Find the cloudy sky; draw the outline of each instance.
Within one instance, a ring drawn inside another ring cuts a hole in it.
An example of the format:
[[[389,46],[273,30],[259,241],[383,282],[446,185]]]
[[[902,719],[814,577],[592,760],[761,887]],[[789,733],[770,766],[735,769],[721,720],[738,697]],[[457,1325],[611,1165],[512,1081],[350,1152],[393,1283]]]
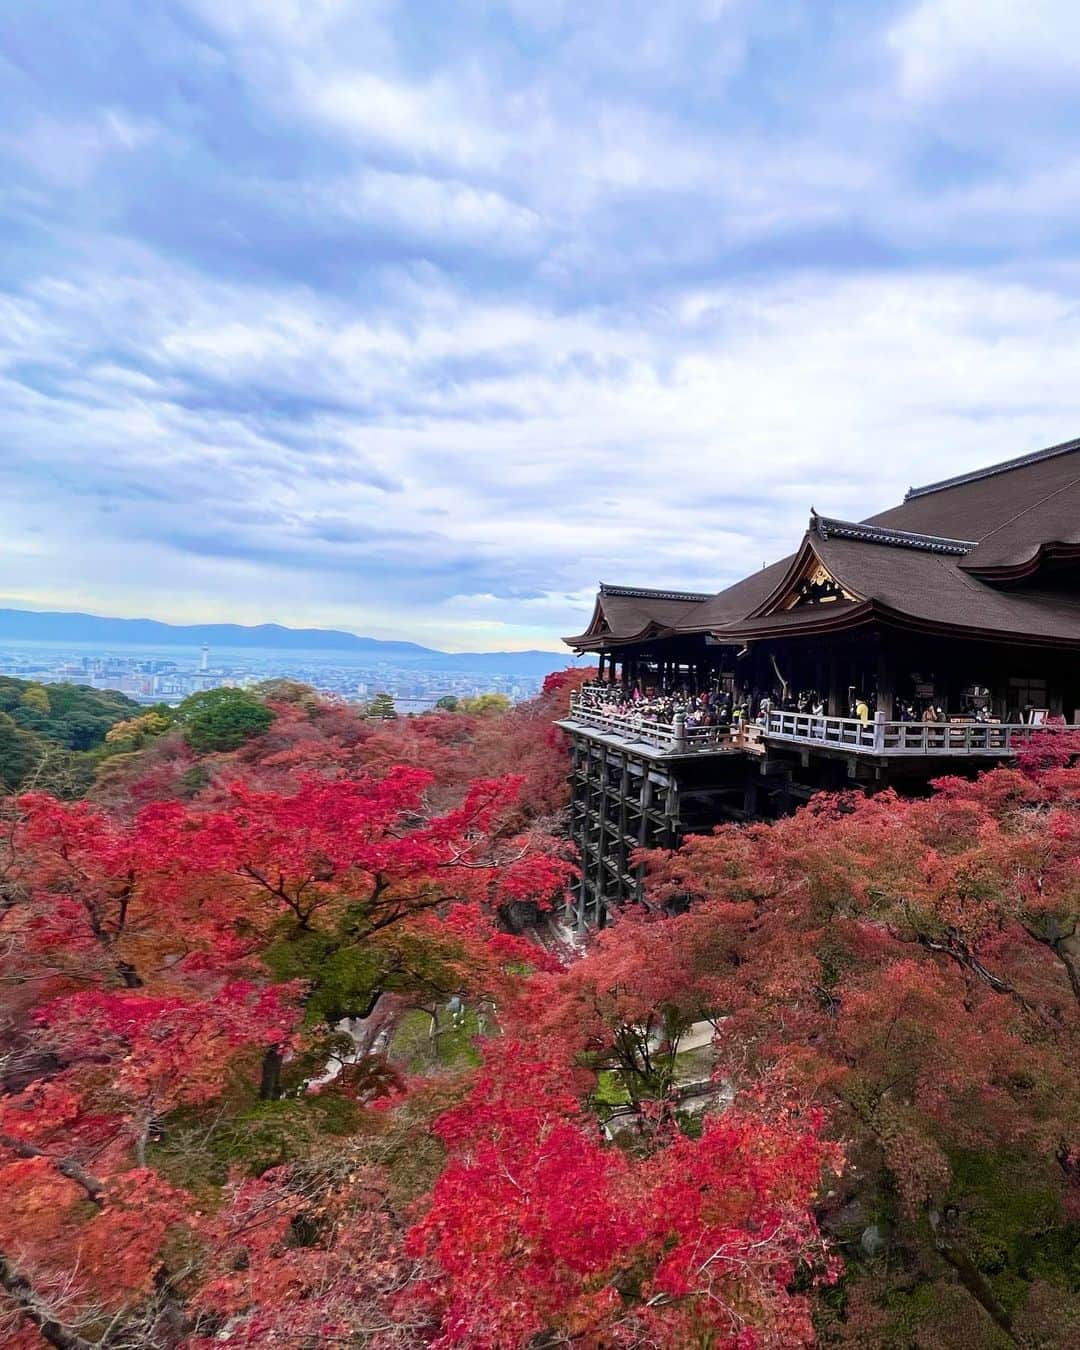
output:
[[[547,646],[584,626],[597,580],[716,589],[791,547],[810,510],[857,517],[890,504],[909,486],[1080,435],[1080,13],[1074,0],[469,0],[4,0],[0,31],[0,603],[164,618],[336,626],[460,649]]]

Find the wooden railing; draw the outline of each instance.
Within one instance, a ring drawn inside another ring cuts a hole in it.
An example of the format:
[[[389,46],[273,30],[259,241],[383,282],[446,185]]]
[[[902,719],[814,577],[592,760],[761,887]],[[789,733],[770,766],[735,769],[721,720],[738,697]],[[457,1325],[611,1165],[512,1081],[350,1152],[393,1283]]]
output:
[[[670,753],[688,753],[729,748],[733,740],[728,726],[687,726],[684,713],[676,713],[672,722],[657,721],[641,713],[616,709],[581,695],[571,695],[569,718],[599,730]]]
[[[962,722],[909,722],[887,721],[880,714],[865,724],[859,719],[819,716],[809,713],[770,711],[763,732],[766,739],[823,747],[833,747],[866,754],[894,756],[1011,755],[1039,732],[1067,730],[1064,725],[1036,726],[999,723]]]
[[[727,726],[687,727],[685,715],[677,712],[672,722],[660,722],[641,713],[618,709],[594,700],[585,692],[571,696],[569,718],[595,729],[672,754],[739,749],[760,749],[759,740],[835,749],[861,754],[884,756],[1010,756],[1039,732],[1067,730],[1061,723],[1047,726],[969,722],[887,722],[881,714],[865,723],[859,719],[783,711],[769,711],[764,727],[755,723],[733,728]]]

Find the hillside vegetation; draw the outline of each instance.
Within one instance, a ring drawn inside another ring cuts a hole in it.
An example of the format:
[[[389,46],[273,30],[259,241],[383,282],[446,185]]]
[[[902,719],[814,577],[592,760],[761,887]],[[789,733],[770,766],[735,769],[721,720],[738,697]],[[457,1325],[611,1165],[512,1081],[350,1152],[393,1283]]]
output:
[[[0,789],[11,793],[32,779],[65,795],[78,795],[91,783],[97,759],[102,756],[108,732],[118,723],[137,714],[141,705],[119,692],[66,683],[43,684],[0,675]]]
[[[1080,1344],[1080,746],[1064,736],[1015,767],[939,784],[928,800],[829,795],[777,825],[733,826],[644,857],[647,902],[583,941],[557,922],[576,863],[565,842],[567,750],[551,725],[579,674],[554,675],[534,704],[396,719],[366,718],[290,682],[123,719],[83,801],[35,790],[5,798],[0,813],[0,969],[6,1013],[0,1036],[0,1344],[64,1350],[241,1347],[529,1347],[900,1347],[1053,1350]]]

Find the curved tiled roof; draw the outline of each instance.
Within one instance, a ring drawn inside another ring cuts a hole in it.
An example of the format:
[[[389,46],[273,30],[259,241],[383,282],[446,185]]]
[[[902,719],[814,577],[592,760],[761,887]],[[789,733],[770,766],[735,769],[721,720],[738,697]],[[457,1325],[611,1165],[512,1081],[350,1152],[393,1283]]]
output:
[[[1041,574],[1041,566],[1080,561],[1080,439],[910,491],[902,504],[859,523],[814,514],[799,551],[713,595],[602,586],[589,630],[568,643],[595,648],[680,634],[713,633],[721,642],[831,630],[876,620],[913,628],[1009,641],[1080,647],[1080,591],[1061,584],[1063,572]],[[789,608],[789,590],[806,565],[820,563],[852,599]],[[1024,580],[1023,588],[1001,585]]]
[[[1037,570],[1042,559],[1070,556],[1080,547],[1080,471],[1075,478],[989,533],[965,559],[961,565],[965,570],[988,579],[1018,579]]]
[[[1070,454],[1080,449],[1080,439],[1074,439],[1054,446],[923,486],[909,488],[904,502],[957,486],[962,486],[1034,465],[1047,460]]]
[[[671,631],[690,620],[690,614],[710,598],[702,593],[618,586],[602,583],[589,627],[582,634],[564,639],[567,644],[577,649],[596,648],[606,644],[644,640],[661,632]]]
[[[900,505],[870,517],[866,523],[912,532],[979,541],[1060,491],[1074,488],[1080,472],[1080,441],[1070,441],[1063,445],[922,488],[913,489]]]
[[[1006,640],[1045,643],[1080,644],[1080,596],[1033,590],[1000,590],[966,573],[955,556],[897,548],[874,548],[853,540],[831,539],[817,542],[814,549],[830,573],[844,586],[871,601],[880,614],[916,627],[923,626]]]
[[[817,516],[815,512],[812,518],[811,527],[822,539],[843,538],[954,556],[962,556],[971,552],[976,546],[974,541],[953,539],[892,529],[863,522],[850,522]]]

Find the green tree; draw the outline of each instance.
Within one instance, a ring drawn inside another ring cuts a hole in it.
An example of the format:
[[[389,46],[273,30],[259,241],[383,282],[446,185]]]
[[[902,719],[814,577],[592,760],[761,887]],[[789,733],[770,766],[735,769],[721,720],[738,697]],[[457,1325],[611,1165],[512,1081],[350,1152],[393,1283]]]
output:
[[[41,713],[47,717],[51,710],[48,692],[42,685],[32,684],[22,693],[20,700],[21,705]]]
[[[127,746],[103,745],[112,727],[147,711],[121,692],[65,683],[52,684],[47,689],[38,683],[0,675],[0,791],[17,791],[32,786],[67,799],[82,796],[93,781],[95,767],[104,753]]]
[[[105,744],[113,748],[124,751],[141,748],[147,741],[160,735],[169,729],[172,724],[171,710],[154,708],[140,715],[115,724],[105,735]]]
[[[385,692],[378,692],[367,706],[366,715],[371,718],[394,719],[397,715],[392,694]]]
[[[509,710],[510,702],[506,695],[500,693],[488,692],[470,699],[462,700],[460,704],[460,710],[470,714],[491,715],[500,715]]]
[[[19,727],[8,713],[0,712],[0,791],[13,792],[20,788],[31,771],[41,760],[44,748],[38,738],[31,733]]]
[[[443,711],[454,712],[458,711],[460,707],[460,701],[456,696],[450,695],[446,695],[439,699],[435,704],[435,708]]]
[[[186,698],[176,710],[177,721],[183,726],[185,740],[194,749],[201,752],[234,750],[252,738],[265,732],[275,720],[275,714],[251,692],[235,688],[225,687],[201,691]]]

